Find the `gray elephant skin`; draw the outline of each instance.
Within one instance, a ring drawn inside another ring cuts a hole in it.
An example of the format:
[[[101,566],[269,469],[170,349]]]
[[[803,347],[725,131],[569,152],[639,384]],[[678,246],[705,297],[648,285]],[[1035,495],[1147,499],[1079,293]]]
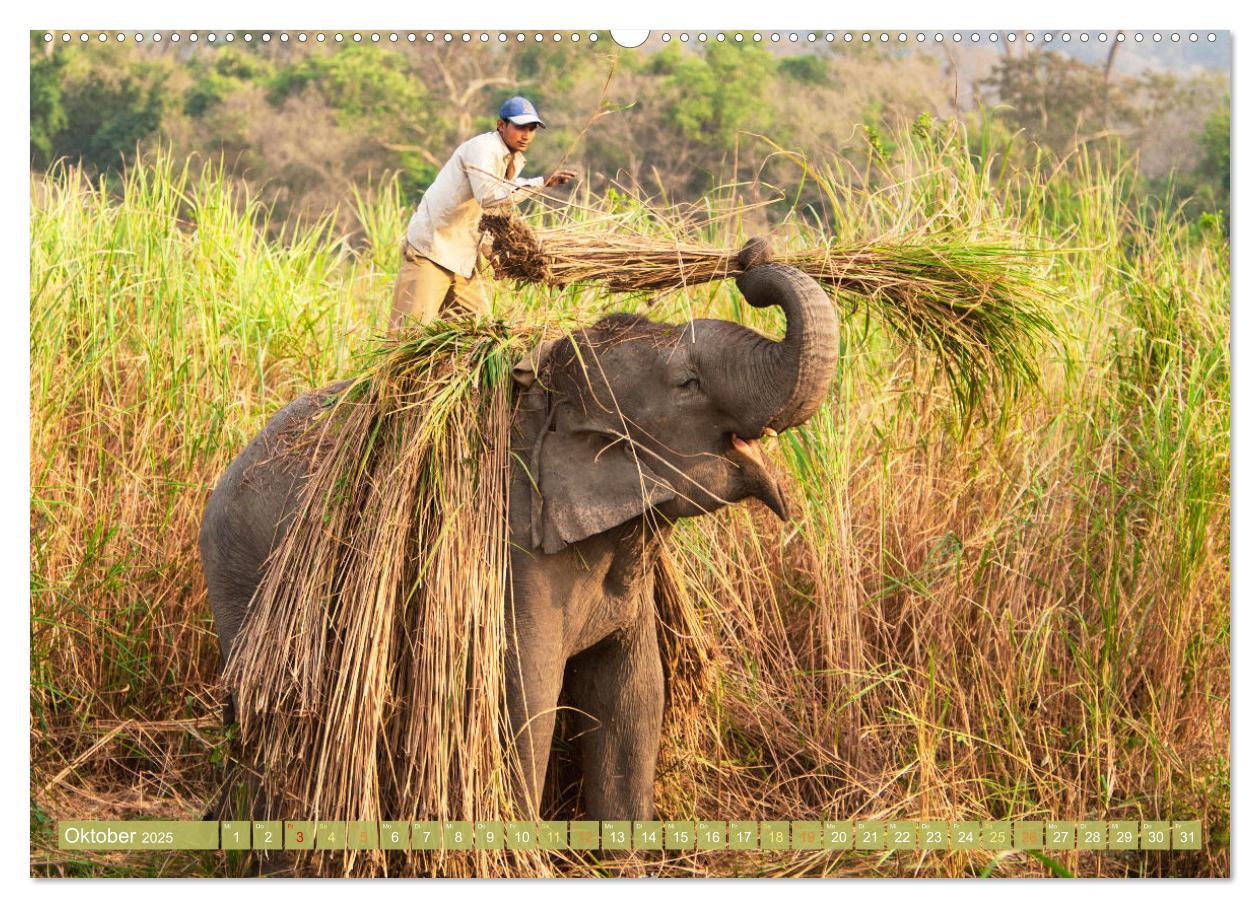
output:
[[[781,491],[762,463],[757,439],[803,423],[817,410],[835,374],[838,342],[834,306],[817,283],[798,270],[765,260],[764,246],[753,241],[741,253],[740,292],[753,307],[780,306],[786,315],[786,335],[778,343],[736,323],[705,318],[674,326],[631,315],[611,315],[567,338],[542,344],[516,366],[509,515],[512,583],[506,601],[508,714],[525,777],[517,794],[520,811],[536,817],[560,698],[578,710],[577,736],[585,815],[599,819],[653,819],[653,787],[664,700],[664,683],[655,625],[653,570],[660,544],[674,522],[753,497],[787,519]],[[302,486],[302,468],[276,453],[276,440],[309,417],[338,386],[303,396],[279,412],[228,468],[209,500],[200,535],[201,557],[223,658],[227,659],[273,547],[289,526]]]

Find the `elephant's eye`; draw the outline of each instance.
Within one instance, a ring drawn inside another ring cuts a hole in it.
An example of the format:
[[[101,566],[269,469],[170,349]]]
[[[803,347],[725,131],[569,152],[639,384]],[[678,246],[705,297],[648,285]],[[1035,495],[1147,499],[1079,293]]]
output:
[[[680,388],[686,390],[698,390],[700,386],[699,379],[693,376],[686,379],[677,386]]]

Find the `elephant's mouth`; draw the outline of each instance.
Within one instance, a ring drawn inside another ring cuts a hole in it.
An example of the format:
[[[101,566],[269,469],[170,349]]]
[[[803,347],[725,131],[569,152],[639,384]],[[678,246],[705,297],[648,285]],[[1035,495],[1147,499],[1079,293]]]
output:
[[[770,474],[765,464],[759,440],[748,441],[733,433],[731,437],[735,464],[746,474],[749,494],[765,503],[781,520],[787,521],[787,509],[778,484]],[[767,434],[774,435],[773,430],[767,430]]]

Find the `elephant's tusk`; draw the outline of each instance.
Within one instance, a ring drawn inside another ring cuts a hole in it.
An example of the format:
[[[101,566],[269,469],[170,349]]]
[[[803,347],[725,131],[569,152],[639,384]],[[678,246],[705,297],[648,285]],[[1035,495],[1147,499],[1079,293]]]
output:
[[[777,437],[779,433],[774,429],[767,425],[763,430],[763,437],[769,437],[773,438]]]

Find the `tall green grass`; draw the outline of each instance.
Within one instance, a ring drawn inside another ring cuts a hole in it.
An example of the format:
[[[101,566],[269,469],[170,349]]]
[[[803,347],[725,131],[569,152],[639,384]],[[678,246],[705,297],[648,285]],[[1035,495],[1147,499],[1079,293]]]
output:
[[[661,816],[709,818],[1202,818],[1209,845],[1190,853],[1066,853],[1059,863],[1081,875],[1223,875],[1229,873],[1229,245],[1219,232],[1142,199],[1133,170],[1082,156],[1025,171],[1000,148],[979,159],[955,130],[920,125],[861,173],[802,161],[825,207],[791,214],[776,229],[790,248],[946,224],[1061,250],[1050,259],[1064,349],[1046,354],[1040,387],[965,432],[932,365],[856,314],[842,321],[838,378],[819,415],[775,444],[794,514],[784,525],[753,504],[682,524],[673,539],[683,593],[701,605],[711,673],[687,720],[667,727],[656,796]],[[234,193],[217,170],[155,157],[108,190],[63,167],[34,180],[31,229],[32,804],[34,817],[198,814],[213,795],[226,743],[217,723],[217,649],[196,557],[197,520],[215,478],[275,409],[306,389],[355,372],[355,358],[385,327],[405,205],[388,181],[354,197],[363,235],[350,241],[321,224],[289,225],[281,241],[267,240],[266,211]],[[495,314],[524,326],[586,323],[607,307],[643,307],[661,321],[713,315],[777,332],[782,316],[748,309],[725,283],[650,301],[601,296],[590,290],[496,287]],[[670,861],[660,872],[979,875],[992,855],[727,854]],[[38,873],[147,872],[142,858],[104,869],[74,864],[37,835]],[[1032,856],[1008,854],[986,867],[992,875],[1046,875],[1052,870]],[[181,873],[228,872],[217,857],[180,865]],[[746,228],[734,220],[705,238],[737,244]],[[556,810],[571,807],[572,791],[554,784]]]

